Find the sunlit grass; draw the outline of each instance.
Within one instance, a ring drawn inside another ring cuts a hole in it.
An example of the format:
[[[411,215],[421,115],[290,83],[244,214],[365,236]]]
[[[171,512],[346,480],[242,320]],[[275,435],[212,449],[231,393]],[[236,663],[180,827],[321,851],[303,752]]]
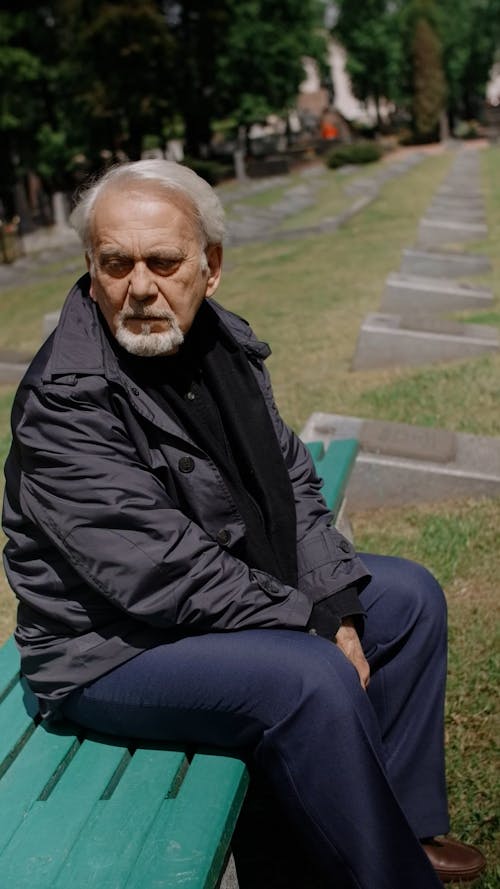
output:
[[[360,549],[411,558],[428,566],[444,586],[448,602],[450,633],[446,731],[447,764],[451,819],[454,833],[466,841],[479,843],[489,858],[488,874],[474,885],[476,889],[495,889],[498,885],[498,801],[500,781],[496,765],[498,753],[498,711],[496,705],[496,692],[500,678],[498,598],[500,499],[492,500],[464,500],[446,503],[360,512],[353,516],[356,542]]]

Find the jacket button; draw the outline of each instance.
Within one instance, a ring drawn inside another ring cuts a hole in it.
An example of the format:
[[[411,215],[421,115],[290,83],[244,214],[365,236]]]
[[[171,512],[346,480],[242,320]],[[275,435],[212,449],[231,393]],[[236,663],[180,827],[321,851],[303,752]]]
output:
[[[227,529],[223,528],[217,532],[216,537],[217,542],[222,546],[227,546],[231,539],[231,534]]]
[[[193,471],[195,465],[192,457],[188,456],[184,456],[179,459],[178,466],[179,470],[184,473],[188,473]]]
[[[196,397],[194,392],[191,390],[189,390],[186,394],[186,399],[190,401],[194,401]]]
[[[346,540],[342,540],[339,544],[341,550],[342,550],[347,553],[351,551],[351,549],[350,545]]]

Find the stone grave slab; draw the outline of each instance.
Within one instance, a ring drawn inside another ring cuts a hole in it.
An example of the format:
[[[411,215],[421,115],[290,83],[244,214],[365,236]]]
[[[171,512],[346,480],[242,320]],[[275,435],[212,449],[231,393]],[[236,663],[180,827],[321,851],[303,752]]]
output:
[[[448,430],[413,426],[410,424],[392,423],[376,420],[365,420],[361,426],[360,437],[360,446],[364,451],[392,456],[400,456],[405,458],[423,460],[433,460],[439,463],[448,463],[456,458],[456,434]]]
[[[395,314],[372,313],[366,316],[361,326],[352,365],[352,370],[361,370],[395,366],[416,366],[475,357],[486,352],[497,351],[500,346],[498,328],[485,325],[466,324],[438,319],[433,316],[416,315],[411,317]]]
[[[474,194],[463,195],[452,190],[444,193],[438,189],[434,194],[432,199],[446,205],[453,206],[458,204],[475,208],[478,206],[484,206],[484,197],[480,190]]]
[[[409,248],[403,251],[401,266],[402,273],[428,277],[444,278],[465,277],[476,274],[485,274],[492,270],[489,258],[480,254],[466,253],[442,252]]]
[[[389,274],[386,280],[385,289],[381,304],[382,312],[408,313],[431,312],[443,313],[465,309],[479,309],[492,307],[493,295],[491,289],[439,278],[429,278],[403,274],[398,272]]]
[[[480,186],[472,183],[467,184],[461,181],[454,184],[444,184],[437,189],[435,193],[437,196],[441,196],[464,199],[477,199],[481,197],[481,191]]]
[[[425,219],[437,219],[448,220],[454,222],[460,222],[481,224],[486,225],[486,217],[482,208],[470,208],[458,203],[454,208],[448,205],[444,205],[439,202],[434,201],[428,207],[425,213]]]
[[[49,313],[45,314],[43,318],[43,339],[45,340],[55,329],[59,321],[60,315],[60,311],[56,311]]]
[[[480,223],[466,222],[444,218],[423,217],[420,222],[418,240],[419,245],[424,247],[442,244],[482,240],[486,238],[488,233],[486,225]]]
[[[346,491],[346,506],[352,520],[355,510],[429,502],[438,502],[448,499],[464,497],[500,497],[500,437],[489,437],[389,422],[368,421],[362,418],[315,412],[308,419],[300,436],[305,441],[322,441],[326,447],[333,439],[356,436],[360,441],[360,450]]]
[[[24,375],[28,367],[32,357],[24,353],[20,353],[10,349],[0,349],[0,383],[10,384],[19,382]]]
[[[434,191],[432,199],[435,200],[452,205],[459,203],[473,207],[479,204],[484,204],[484,195],[481,188],[476,189],[465,194],[455,188],[450,188],[443,190],[442,187]]]
[[[437,197],[434,197],[430,203],[428,208],[436,210],[438,209],[450,215],[455,212],[465,215],[477,215],[480,213],[484,215],[484,203],[481,201],[470,202],[472,201],[456,200],[452,201]]]

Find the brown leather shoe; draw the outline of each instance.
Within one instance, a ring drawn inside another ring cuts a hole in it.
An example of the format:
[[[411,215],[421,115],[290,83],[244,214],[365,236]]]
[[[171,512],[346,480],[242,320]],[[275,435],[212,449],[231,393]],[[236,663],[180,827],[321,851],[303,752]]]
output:
[[[422,846],[439,877],[443,883],[452,882],[467,882],[476,878],[482,871],[487,863],[480,850],[475,847],[447,837],[422,840]]]

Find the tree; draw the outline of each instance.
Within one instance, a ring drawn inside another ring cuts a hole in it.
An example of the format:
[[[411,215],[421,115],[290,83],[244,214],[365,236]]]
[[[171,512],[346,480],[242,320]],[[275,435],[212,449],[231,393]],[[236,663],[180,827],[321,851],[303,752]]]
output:
[[[167,25],[175,44],[173,72],[176,108],[184,124],[184,137],[186,154],[195,157],[200,156],[209,145],[216,104],[216,58],[223,52],[227,33],[230,27],[232,0],[217,0],[207,3],[202,0],[168,0],[164,3]]]
[[[63,100],[66,114],[83,138],[87,133],[87,149],[93,157],[102,149],[123,152],[132,159],[140,157],[144,135],[153,133],[161,137],[165,122],[172,113],[173,94],[172,89],[174,42],[169,32],[164,14],[155,0],[137,0],[132,4],[118,0],[59,0],[60,38],[64,45],[73,47],[65,61],[65,78],[71,101]]]
[[[435,137],[438,128],[440,116],[445,107],[446,91],[446,86],[442,64],[441,44],[435,31],[427,18],[422,15],[416,19],[413,35],[411,50],[413,66],[413,122],[416,135],[420,140],[428,140]]]
[[[216,72],[216,107],[220,115],[231,113],[239,124],[247,125],[272,113],[280,113],[294,103],[300,84],[304,77],[303,56],[312,56],[323,66],[326,53],[325,35],[321,29],[323,7],[315,0],[288,0],[278,3],[273,0],[235,0],[223,51],[217,59]]]
[[[448,112],[452,121],[457,118],[470,119],[480,115],[490,71],[500,46],[500,0],[441,0],[439,5],[438,28],[443,48],[443,61],[448,89]]]
[[[280,4],[271,0],[217,0],[208,4],[201,0],[166,3],[169,27],[177,43],[176,92],[185,126],[187,152],[195,156],[203,153],[210,141],[212,124],[216,118],[231,117],[238,124],[246,125],[273,112],[281,113],[294,101],[303,75],[302,57],[309,54],[322,62],[326,49],[324,36],[320,31],[323,8],[320,0],[281,0]]]
[[[303,74],[301,59],[304,55],[320,56],[325,47],[317,28],[321,22],[322,0],[285,0],[278,4],[269,0],[137,0],[48,0],[39,6],[23,0],[4,0],[0,21],[0,158],[6,179],[20,178],[28,169],[41,173],[48,190],[69,189],[74,183],[76,162],[84,172],[92,172],[110,159],[139,157],[146,137],[155,137],[160,145],[174,118],[183,119],[188,153],[199,156],[209,144],[214,120],[224,115],[246,124],[271,112],[281,112],[293,101]]]
[[[338,16],[333,31],[347,52],[347,71],[350,77],[354,94],[362,101],[374,100],[378,121],[380,126],[380,102],[382,98],[396,101],[401,98],[399,73],[401,65],[402,47],[397,4],[388,0],[338,0],[337,5]]]
[[[446,106],[450,118],[478,116],[481,108],[490,69],[500,46],[500,0],[391,0],[337,0],[338,19],[333,30],[348,52],[348,69],[355,94],[362,100],[373,99],[377,103],[379,95],[392,100],[414,115],[418,113],[420,128],[423,98],[420,91],[418,98],[414,95],[416,87],[435,92],[433,101],[438,102],[443,92],[443,74],[446,86]],[[422,68],[425,56],[433,60],[435,83],[432,88],[430,75]],[[424,104],[431,102],[429,95]]]
[[[42,122],[50,119],[51,111],[48,99],[48,72],[43,60],[43,50],[51,44],[50,28],[45,16],[37,8],[31,15],[18,4],[6,4],[0,15],[0,192],[9,216],[16,211],[12,186],[14,181],[22,176],[36,164],[36,134]],[[38,45],[34,39],[34,28],[38,33]]]

